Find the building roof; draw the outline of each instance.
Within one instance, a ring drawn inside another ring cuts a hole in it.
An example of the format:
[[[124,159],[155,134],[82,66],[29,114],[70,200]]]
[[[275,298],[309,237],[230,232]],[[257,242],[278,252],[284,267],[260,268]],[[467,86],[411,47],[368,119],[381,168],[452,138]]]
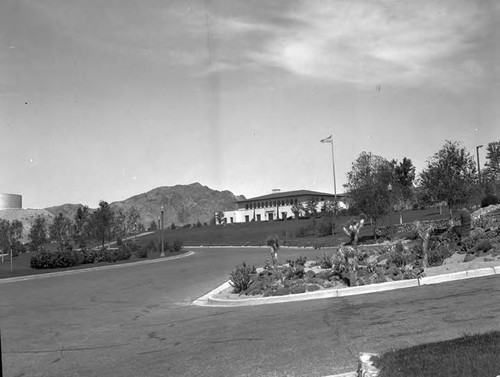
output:
[[[302,196],[319,196],[334,197],[334,193],[327,193],[308,190],[294,190],[296,191],[279,192],[247,199],[243,200],[236,201],[236,203],[243,203],[247,202],[254,201],[268,200]],[[345,197],[345,194],[337,194],[337,198],[341,198]]]

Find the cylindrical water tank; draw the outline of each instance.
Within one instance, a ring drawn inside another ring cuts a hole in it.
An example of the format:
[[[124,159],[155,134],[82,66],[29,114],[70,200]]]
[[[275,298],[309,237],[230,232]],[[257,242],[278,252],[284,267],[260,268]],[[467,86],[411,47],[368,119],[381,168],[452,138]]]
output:
[[[22,195],[16,194],[0,193],[0,210],[3,209],[21,209],[22,207]]]

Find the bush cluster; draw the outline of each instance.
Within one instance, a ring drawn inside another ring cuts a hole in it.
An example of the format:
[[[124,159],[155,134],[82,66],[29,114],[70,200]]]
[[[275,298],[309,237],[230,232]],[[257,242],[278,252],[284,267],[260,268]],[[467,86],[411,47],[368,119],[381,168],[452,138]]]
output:
[[[71,251],[58,251],[52,252],[44,250],[35,253],[30,259],[30,264],[31,268],[38,269],[44,269],[59,268],[70,267],[75,266],[80,264],[83,259],[82,254],[77,252]]]
[[[300,238],[312,235],[319,237],[323,237],[327,236],[332,235],[332,231],[335,227],[335,224],[332,218],[328,217],[323,217],[318,219],[314,219],[310,224],[306,226],[302,226],[298,227],[295,231],[295,237]]]
[[[500,199],[496,196],[491,194],[484,197],[481,202],[481,208],[484,208],[489,206],[490,205],[500,204]]]
[[[117,249],[102,249],[95,251],[94,250],[72,251],[68,250],[64,251],[56,251],[52,252],[44,250],[39,251],[33,254],[30,259],[30,267],[36,269],[47,269],[71,267],[83,264],[90,264],[98,262],[107,262],[112,263],[121,260],[127,260],[131,257],[132,251],[126,244]]]

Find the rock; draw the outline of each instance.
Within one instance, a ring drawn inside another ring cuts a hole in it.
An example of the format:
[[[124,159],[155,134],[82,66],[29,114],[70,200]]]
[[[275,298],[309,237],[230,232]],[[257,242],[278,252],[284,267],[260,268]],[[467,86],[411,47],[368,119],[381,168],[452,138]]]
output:
[[[306,286],[302,284],[303,285],[298,285],[294,286],[291,288],[291,292],[292,294],[305,293],[306,291]]]
[[[457,252],[451,256],[445,259],[444,258],[443,265],[446,265],[464,262],[465,254]]]
[[[379,356],[378,354],[361,352],[359,358],[357,375],[365,377],[375,377],[379,376],[380,370],[376,368],[372,360],[372,356],[374,358]]]
[[[316,291],[321,289],[321,287],[319,285],[315,284],[307,284],[306,289],[309,293],[310,292]]]
[[[310,279],[314,278],[316,275],[315,271],[309,270],[305,273],[305,276],[303,277]]]
[[[329,281],[323,281],[322,286],[325,288],[331,288],[335,286],[335,284],[333,282]]]
[[[473,260],[477,257],[473,254],[466,254],[466,255],[463,262],[468,262]]]

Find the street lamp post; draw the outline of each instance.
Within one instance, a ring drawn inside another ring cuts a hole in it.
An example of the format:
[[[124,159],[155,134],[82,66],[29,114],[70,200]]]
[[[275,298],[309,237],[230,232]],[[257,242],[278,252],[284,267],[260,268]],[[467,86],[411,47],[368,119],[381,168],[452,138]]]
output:
[[[478,177],[479,183],[481,186],[481,182],[480,167],[479,150],[479,148],[483,147],[483,145],[478,145],[480,146],[476,146],[477,161],[478,169]]]
[[[161,247],[161,230],[160,232],[161,226],[161,221],[160,216],[158,216],[157,221],[158,240],[158,244],[159,246],[157,247]]]
[[[162,204],[161,209],[161,255],[159,256],[163,257],[165,256],[164,249],[164,208]]]
[[[392,235],[392,185],[389,183],[387,187],[387,189],[389,193],[389,234]]]

